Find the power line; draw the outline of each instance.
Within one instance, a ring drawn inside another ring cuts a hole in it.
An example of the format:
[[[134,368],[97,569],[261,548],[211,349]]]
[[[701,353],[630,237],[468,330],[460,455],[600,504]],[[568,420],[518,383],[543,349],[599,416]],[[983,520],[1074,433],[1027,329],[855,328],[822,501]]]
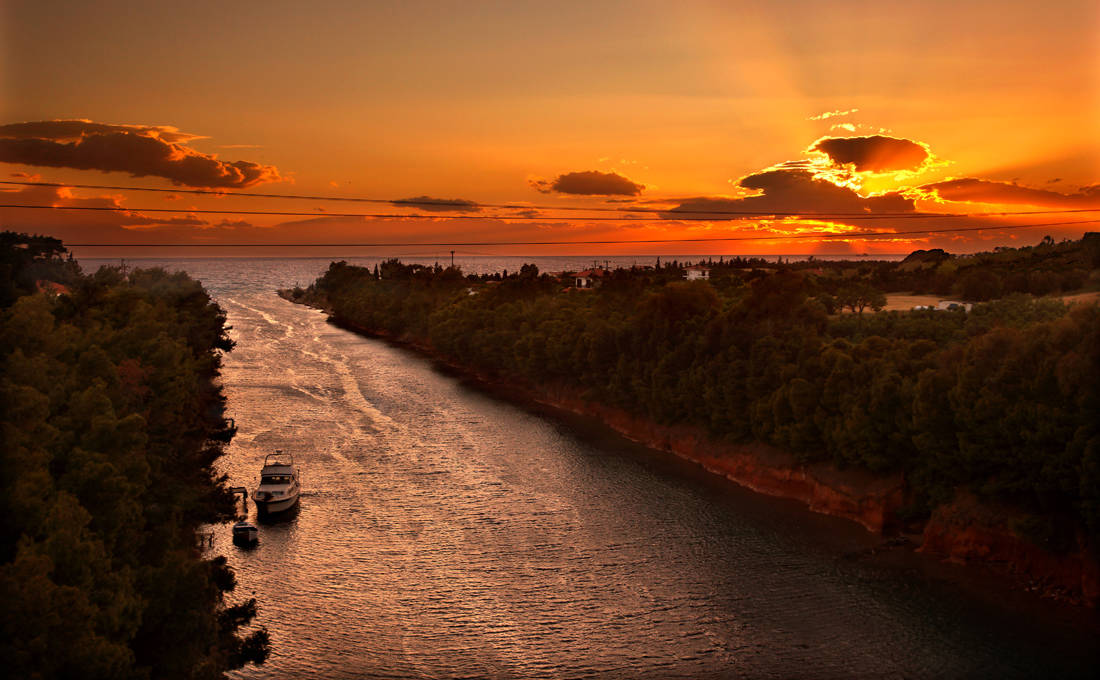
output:
[[[472,210],[484,208],[520,210],[542,210],[596,212],[642,212],[655,214],[702,215],[762,216],[822,218],[831,217],[854,219],[909,218],[1008,216],[1094,212],[1100,212],[1100,208],[1056,209],[1044,210],[958,213],[878,213],[874,215],[861,212],[843,213],[839,212],[821,213],[786,211],[693,210],[674,208],[622,207],[596,207],[481,203],[468,201],[420,198],[393,199],[244,192],[231,192],[203,189],[169,189],[163,188],[45,182],[15,181],[0,181],[0,185],[10,185],[165,193],[176,194],[184,193],[219,197],[234,196],[242,197],[351,202],[407,206],[443,207]],[[567,218],[508,217],[506,219],[562,219]],[[272,213],[263,214],[283,215],[312,214],[308,213]],[[181,210],[177,212],[199,212]]]
[[[489,241],[395,242],[289,243],[221,243],[217,244],[175,243],[67,243],[68,247],[247,247],[421,247],[480,246],[539,246],[562,245],[618,245],[672,243],[688,243],[812,239],[858,239],[982,231],[1010,230],[1097,223],[1100,219],[1011,225],[992,227],[971,227],[911,230],[890,232],[854,232],[846,233],[824,232],[810,232],[781,236],[739,236],[626,240],[619,239],[543,241]]]
[[[150,213],[211,214],[286,216],[304,216],[316,218],[335,217],[357,217],[383,219],[403,219],[407,218],[484,220],[489,219],[552,221],[570,220],[631,222],[642,221],[677,221],[638,217],[548,217],[485,215],[453,215],[385,213],[347,213],[284,211],[253,211],[230,209],[223,210],[211,209],[139,208],[96,206],[66,206],[2,204],[0,208],[17,208],[63,210]]]
[[[466,220],[490,219],[528,221],[593,221],[616,222],[680,222],[680,217],[615,217],[593,216],[574,217],[558,216],[456,215],[393,213],[345,213],[290,211],[271,211],[228,209],[192,209],[104,206],[69,206],[14,204],[0,204],[0,208],[60,210],[110,212],[247,215],[252,216],[293,216],[319,218],[332,217],[356,217],[378,219],[405,219],[410,218],[427,219]],[[1010,215],[1014,213],[940,214],[935,213],[869,214],[864,213],[847,215],[842,213],[820,214],[792,213],[748,213],[744,216],[719,220],[730,221],[764,220],[771,216],[800,216],[804,219],[831,219],[848,221],[947,218],[959,218],[983,216]],[[1037,213],[1015,213],[1016,215],[1041,214]],[[1100,212],[1098,208],[1084,212]]]

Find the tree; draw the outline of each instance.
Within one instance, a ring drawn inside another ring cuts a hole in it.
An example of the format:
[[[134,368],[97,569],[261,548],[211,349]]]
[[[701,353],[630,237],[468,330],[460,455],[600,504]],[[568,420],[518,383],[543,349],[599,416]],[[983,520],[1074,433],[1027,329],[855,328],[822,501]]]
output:
[[[960,278],[954,288],[957,293],[966,300],[981,301],[987,301],[1000,297],[1002,290],[1002,280],[994,271],[982,268],[973,271],[969,271]]]
[[[788,450],[804,462],[824,461],[880,473],[902,473],[911,494],[906,514],[914,519],[949,501],[959,486],[1030,514],[1048,546],[1084,527],[1100,537],[1100,439],[1096,425],[1100,316],[1098,308],[1019,296],[976,305],[970,314],[861,314],[885,307],[885,291],[909,285],[950,288],[966,277],[982,285],[1010,270],[1028,273],[1090,271],[1092,252],[1083,244],[1050,244],[1044,249],[1012,249],[955,260],[932,255],[927,263],[821,263],[822,275],[808,275],[797,262],[780,271],[723,272],[736,286],[677,280],[678,262],[668,262],[662,271],[618,270],[598,294],[563,294],[558,285],[530,285],[523,296],[510,293],[524,287],[525,272],[473,295],[444,288],[439,271],[403,282],[358,281],[350,271],[326,290],[335,309],[358,327],[401,333],[468,368],[536,389],[547,383],[655,422],[700,427],[716,438],[737,442],[757,441]],[[825,315],[830,302],[853,314]],[[52,336],[46,323],[35,337]],[[759,263],[737,259],[730,266]]]
[[[222,672],[246,662],[260,662],[268,655],[265,631],[241,637],[238,630],[255,615],[255,606],[226,607],[223,594],[234,585],[226,564],[201,559],[192,545],[198,524],[223,520],[232,513],[232,501],[212,467],[234,430],[224,418],[224,398],[217,383],[220,352],[233,348],[224,328],[225,315],[195,280],[161,270],[104,269],[84,277],[55,240],[7,234],[0,241],[4,290],[18,297],[0,309],[0,428],[4,440],[0,494],[4,519],[0,532],[0,594],[7,614],[0,623],[0,652],[12,677],[165,678],[220,677]],[[64,282],[67,294],[57,296],[33,293],[40,280]]]
[[[836,299],[839,305],[847,308],[860,315],[868,307],[877,312],[886,306],[886,296],[882,291],[867,283],[861,282],[843,288],[838,294]]]

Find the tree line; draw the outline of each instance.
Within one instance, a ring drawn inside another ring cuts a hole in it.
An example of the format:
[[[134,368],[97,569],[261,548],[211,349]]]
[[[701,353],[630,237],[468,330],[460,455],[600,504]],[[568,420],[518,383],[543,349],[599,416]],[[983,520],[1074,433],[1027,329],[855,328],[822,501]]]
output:
[[[0,537],[0,595],[4,603],[0,655],[11,678],[218,678],[226,670],[264,661],[269,651],[266,629],[242,632],[257,613],[254,598],[229,605],[224,595],[234,589],[235,578],[224,558],[202,559],[196,546],[196,528],[232,517],[235,503],[212,466],[235,431],[224,417],[224,398],[216,381],[222,354],[234,346],[226,334],[225,315],[198,283],[182,273],[108,267],[86,276],[57,239],[0,233],[0,340],[3,458],[0,468],[4,527]]]
[[[530,265],[505,277],[465,276],[459,269],[386,262],[373,271],[337,262],[308,289],[293,291],[290,297],[328,308],[335,320],[425,345],[458,364],[523,385],[556,385],[661,424],[690,424],[728,443],[761,441],[794,453],[800,460],[903,475],[908,497],[898,521],[918,523],[962,488],[1028,513],[1018,529],[1049,549],[1069,550],[1079,534],[1100,537],[1100,309],[1096,307],[1018,293],[974,306],[973,310],[835,314],[843,304],[881,309],[883,287],[916,285],[925,276],[952,276],[951,289],[973,275],[998,271],[1009,262],[1026,274],[1054,265],[1082,269],[1095,280],[1097,239],[1088,239],[966,257],[917,254],[903,262],[712,262],[711,281],[683,281],[681,265],[613,270],[596,291],[577,291]],[[951,274],[938,271],[948,260],[956,264]]]

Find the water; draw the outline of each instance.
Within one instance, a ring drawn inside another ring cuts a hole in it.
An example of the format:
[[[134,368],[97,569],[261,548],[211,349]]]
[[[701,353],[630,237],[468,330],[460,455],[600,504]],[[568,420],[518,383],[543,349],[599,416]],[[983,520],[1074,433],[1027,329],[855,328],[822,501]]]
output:
[[[248,267],[272,267],[265,273],[255,272],[247,274],[252,284],[268,283],[272,286],[289,287],[298,284],[305,286],[326,270],[331,261],[344,260],[351,264],[370,268],[396,255],[403,263],[446,266],[452,263],[451,253],[419,251],[389,256],[296,257],[288,258],[269,257],[255,258],[154,258],[150,257],[130,258],[79,258],[86,270],[93,271],[100,266],[125,264],[140,267],[164,266],[173,269],[209,272],[215,277],[211,284],[218,285],[218,272],[233,269],[236,263],[249,263]],[[541,273],[576,272],[596,266],[618,268],[654,266],[658,259],[665,264],[675,261],[686,263],[723,257],[727,260],[737,256],[674,255],[617,255],[529,256],[456,254],[452,262],[468,274],[481,274],[505,271],[517,273],[523,264],[535,263]],[[754,255],[745,257],[761,258],[771,262],[795,262],[808,260],[810,255]],[[900,261],[906,254],[876,254],[871,260]],[[823,261],[851,260],[852,256],[832,255],[815,255],[815,259]],[[228,286],[245,285],[240,282],[224,281]]]
[[[874,539],[848,522],[811,514],[791,503],[757,496],[579,423],[563,424],[480,392],[405,351],[331,327],[320,313],[276,298],[273,288],[309,282],[327,266],[327,260],[185,260],[156,262],[200,277],[227,311],[237,347],[225,360],[223,383],[239,432],[220,464],[234,485],[254,485],[263,456],[279,447],[296,456],[305,490],[299,513],[281,523],[262,526],[258,548],[233,547],[228,527],[217,527],[213,552],[228,555],[241,583],[234,596],[259,598],[261,623],[271,632],[273,654],[267,664],[235,673],[238,677],[352,678],[813,677],[1012,677],[1089,676],[1099,660],[1094,644],[1097,629],[1083,613],[992,591],[972,595],[953,581],[933,577],[935,563],[914,556],[895,563],[844,556],[873,546]]]

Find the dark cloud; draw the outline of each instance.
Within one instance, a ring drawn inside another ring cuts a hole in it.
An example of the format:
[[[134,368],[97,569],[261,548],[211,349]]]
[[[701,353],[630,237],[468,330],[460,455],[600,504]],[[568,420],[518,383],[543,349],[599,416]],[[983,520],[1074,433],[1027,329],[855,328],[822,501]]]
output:
[[[634,182],[623,176],[613,172],[607,173],[596,171],[584,171],[582,172],[572,172],[560,175],[552,181],[544,180],[530,181],[531,186],[542,193],[549,193],[554,192],[577,195],[613,195],[634,196],[638,195],[645,189],[644,185]]]
[[[943,201],[1001,204],[1017,204],[1058,208],[1100,208],[1100,185],[1086,187],[1074,193],[1064,193],[1047,190],[1030,188],[1009,183],[970,178],[948,180],[925,185],[919,189],[932,193]]]
[[[411,207],[430,212],[477,212],[481,209],[476,202],[463,199],[447,199],[435,198],[424,195],[415,197],[395,200],[391,202],[394,206],[405,207]]]
[[[915,170],[931,157],[926,147],[910,140],[878,135],[862,137],[823,138],[815,143],[810,150],[823,152],[837,165],[853,165],[855,170],[880,173],[904,170]]]
[[[216,156],[201,153],[184,145],[187,141],[198,138],[167,127],[113,125],[70,120],[19,123],[0,126],[0,162],[37,166],[123,172],[135,177],[154,176],[166,178],[179,185],[213,188],[241,188],[282,179],[276,168],[246,161],[229,162],[218,160]]]
[[[704,220],[743,219],[748,216],[766,217],[780,213],[799,213],[809,217],[816,213],[850,213],[863,214],[911,212],[915,210],[914,202],[897,192],[874,196],[864,197],[848,187],[840,186],[823,179],[817,179],[810,171],[798,169],[774,169],[746,176],[740,180],[740,187],[761,191],[759,195],[737,198],[700,197],[681,200],[680,205],[660,214],[666,218]],[[742,213],[722,216],[723,212]],[[718,214],[708,215],[708,210]]]
[[[173,126],[147,126],[98,123],[85,119],[58,120],[25,122],[0,125],[0,137],[19,139],[41,138],[56,141],[76,141],[86,136],[116,133],[127,133],[158,138],[167,142],[185,144],[190,141],[205,138],[201,136],[181,132]]]

